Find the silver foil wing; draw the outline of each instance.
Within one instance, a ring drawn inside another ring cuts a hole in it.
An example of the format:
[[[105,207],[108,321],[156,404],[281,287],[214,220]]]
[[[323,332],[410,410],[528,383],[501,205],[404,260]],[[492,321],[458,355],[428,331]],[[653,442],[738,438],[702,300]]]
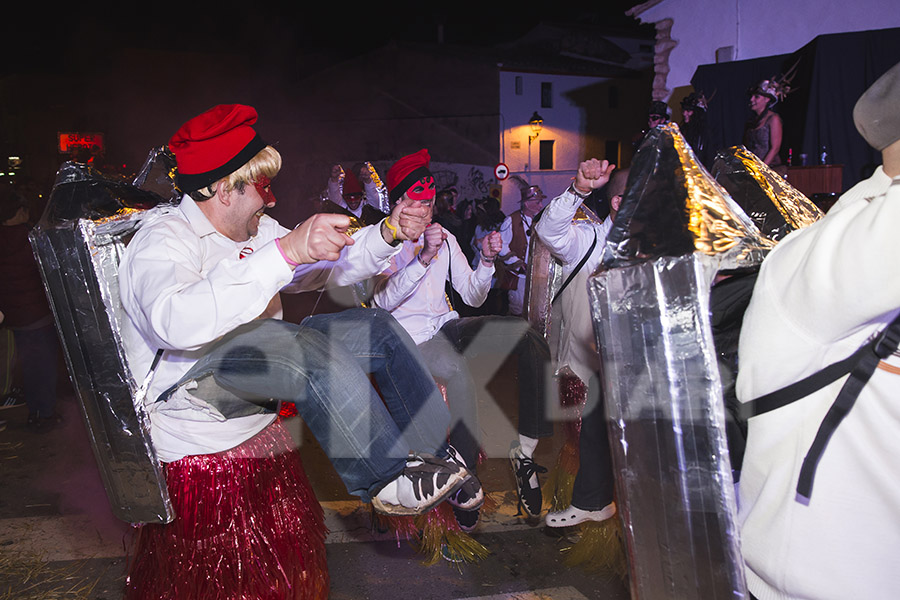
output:
[[[377,172],[373,165],[369,162],[365,162],[364,164],[375,186],[378,193],[378,207],[380,211],[386,214],[391,214],[391,209],[387,187]]]
[[[776,243],[763,235],[741,207],[700,163],[674,123],[650,130],[641,143],[630,170],[623,201],[605,245],[602,261],[603,268],[613,268],[660,256],[679,256],[697,251],[718,271],[757,267]]]
[[[121,520],[131,523],[166,523],[175,518],[163,474],[149,435],[149,422],[140,399],[140,387],[135,377],[143,378],[146,374],[133,374],[130,370],[121,337],[121,324],[124,317],[119,297],[118,266],[126,242],[140,225],[145,209],[174,198],[176,188],[170,183],[171,198],[142,190],[126,182],[111,180],[83,165],[67,163],[60,170],[44,216],[30,234],[30,240],[40,268],[61,340],[65,358],[112,511]],[[167,160],[163,154],[153,160]]]
[[[772,240],[779,240],[792,231],[805,227],[822,218],[824,214],[812,201],[769,167],[754,154],[742,146],[736,146],[717,153],[712,169],[712,175],[728,192],[750,217],[765,236]]]
[[[552,301],[562,284],[562,266],[559,260],[553,257],[548,247],[534,234],[529,241],[529,259],[526,269],[525,291],[523,303],[523,315],[533,328],[546,338],[550,335],[552,323]]]
[[[553,325],[552,304],[564,282],[563,274],[564,270],[560,260],[554,257],[547,246],[536,235],[532,235],[529,241],[529,248],[523,308],[523,314],[532,327],[546,338],[550,338]],[[595,213],[583,205],[576,212],[572,223],[598,224],[602,221]]]
[[[606,242],[600,268],[589,282],[591,312],[601,359],[605,401],[616,480],[618,506],[624,522],[633,598],[719,599],[747,597],[730,460],[724,426],[725,408],[709,313],[711,281],[718,271],[756,269],[775,243],[765,237],[729,195],[700,164],[674,124],[649,131],[632,162],[623,202]]]

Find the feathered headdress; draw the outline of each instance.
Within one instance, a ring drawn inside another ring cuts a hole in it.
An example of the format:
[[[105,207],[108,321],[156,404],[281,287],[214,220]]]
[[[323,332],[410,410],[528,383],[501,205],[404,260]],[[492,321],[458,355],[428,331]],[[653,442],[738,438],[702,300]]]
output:
[[[791,86],[792,81],[796,75],[796,70],[800,60],[798,60],[788,71],[781,75],[760,82],[748,91],[751,95],[758,94],[768,97],[775,103],[784,100],[788,94],[795,90]]]

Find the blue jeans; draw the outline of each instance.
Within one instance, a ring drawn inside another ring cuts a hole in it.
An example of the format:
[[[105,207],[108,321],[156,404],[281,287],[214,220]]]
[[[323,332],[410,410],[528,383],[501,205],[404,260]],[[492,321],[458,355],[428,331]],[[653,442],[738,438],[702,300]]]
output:
[[[508,355],[516,355],[518,386],[518,432],[529,437],[540,438],[553,436],[553,425],[545,411],[545,398],[547,367],[551,361],[547,341],[521,318],[501,316],[481,316],[453,319],[444,324],[434,337],[419,345],[419,349],[434,376],[445,382],[453,423],[450,440],[469,466],[475,467],[481,443],[477,412],[477,387],[469,367],[469,360],[486,359],[488,355],[504,358]]]
[[[386,310],[360,308],[306,318],[301,325],[270,319],[243,324],[225,336],[172,387],[159,398],[162,402],[182,384],[195,380],[199,387],[191,392],[231,417],[274,410],[268,403],[269,399],[295,402],[297,410],[330,459],[349,492],[367,501],[404,469],[406,457],[410,451],[444,454],[450,415],[431,376],[421,362],[412,339]],[[372,373],[382,395],[381,398],[367,376]]]

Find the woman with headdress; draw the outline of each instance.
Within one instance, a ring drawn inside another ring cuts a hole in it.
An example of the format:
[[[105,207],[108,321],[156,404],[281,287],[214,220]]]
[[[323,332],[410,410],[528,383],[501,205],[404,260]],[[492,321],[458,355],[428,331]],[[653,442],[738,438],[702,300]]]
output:
[[[768,165],[781,174],[785,174],[787,169],[782,163],[780,153],[783,131],[783,125],[781,117],[773,109],[778,101],[783,99],[787,91],[787,86],[777,79],[764,80],[749,90],[750,97],[749,106],[753,114],[746,124],[743,140],[743,145]]]

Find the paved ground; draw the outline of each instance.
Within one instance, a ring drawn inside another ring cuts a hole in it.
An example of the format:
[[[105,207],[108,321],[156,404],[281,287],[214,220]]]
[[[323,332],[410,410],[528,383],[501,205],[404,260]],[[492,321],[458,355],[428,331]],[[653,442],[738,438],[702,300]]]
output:
[[[412,547],[373,532],[367,511],[347,495],[322,452],[296,419],[290,422],[315,491],[324,505],[330,532],[327,547],[333,600],[385,599],[460,600],[466,599],[567,600],[599,599],[626,600],[630,594],[620,578],[608,569],[565,566],[563,550],[571,545],[573,537],[520,521],[515,515],[512,474],[502,451],[495,449],[478,473],[499,507],[472,536],[492,552],[486,559],[474,564],[456,564],[442,560],[429,567]],[[110,512],[76,400],[70,393],[59,404],[65,422],[47,433],[35,433],[25,428],[26,409],[19,407],[0,411],[8,426],[0,436],[0,600],[33,598],[109,600],[121,597],[132,527],[117,520]],[[556,437],[552,443],[542,443],[537,458],[548,466],[554,461],[560,442]],[[491,385],[498,397],[509,397],[515,385],[501,380]],[[506,434],[497,436],[498,447],[508,445]],[[509,409],[498,402],[496,418]]]

